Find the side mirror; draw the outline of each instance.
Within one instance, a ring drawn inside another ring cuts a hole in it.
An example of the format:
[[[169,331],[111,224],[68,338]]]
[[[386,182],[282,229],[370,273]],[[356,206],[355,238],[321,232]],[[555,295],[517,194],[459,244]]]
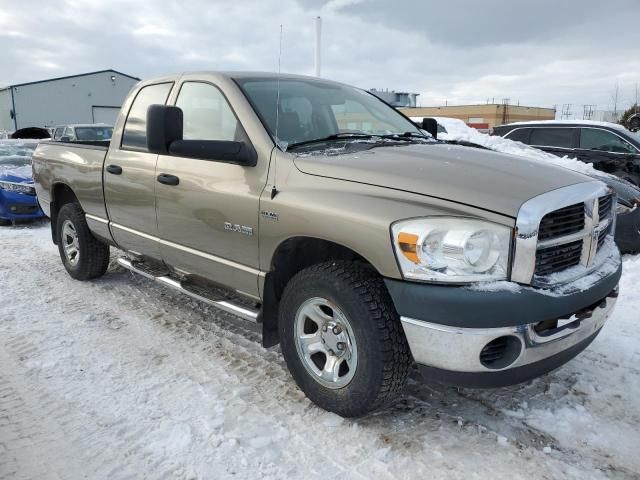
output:
[[[257,162],[257,154],[249,144],[244,142],[209,140],[183,140],[183,113],[180,107],[160,105],[150,105],[147,112],[147,148],[150,153],[197,159],[234,163],[249,166],[255,166]]]
[[[171,143],[169,147],[169,154],[174,156],[239,164],[247,166],[255,166],[257,162],[257,153],[247,143],[235,141],[201,140],[176,140]]]
[[[433,136],[434,139],[437,139],[438,131],[438,125],[437,121],[433,118],[423,118],[422,123],[422,129],[426,131]]]
[[[150,105],[147,111],[147,124],[146,128],[147,148],[150,153],[165,155],[168,153],[170,144],[178,140],[182,140],[183,128],[183,113],[181,109],[175,106],[155,105]]]

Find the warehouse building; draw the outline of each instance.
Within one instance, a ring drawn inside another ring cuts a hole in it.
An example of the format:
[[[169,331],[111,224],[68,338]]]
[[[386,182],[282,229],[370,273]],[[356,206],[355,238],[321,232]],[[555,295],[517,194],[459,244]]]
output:
[[[122,103],[130,90],[141,79],[113,70],[100,71],[8,86],[0,89],[0,130],[11,131],[27,127],[50,127],[62,124],[87,123],[100,123],[113,124]]]
[[[477,105],[468,105],[452,106],[405,108],[398,109],[405,115],[411,117],[448,117],[462,120],[470,126],[480,129],[487,129],[495,126],[513,122],[528,121],[554,120],[556,116],[556,110],[553,108],[531,107],[526,106],[503,104],[481,104]]]

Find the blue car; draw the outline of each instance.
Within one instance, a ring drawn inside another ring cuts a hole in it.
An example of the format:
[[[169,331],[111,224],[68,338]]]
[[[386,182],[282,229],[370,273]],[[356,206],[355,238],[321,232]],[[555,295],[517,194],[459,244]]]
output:
[[[32,177],[31,164],[31,156],[38,142],[19,140],[0,140],[0,225],[6,225],[18,221],[37,219],[45,216],[38,203]]]

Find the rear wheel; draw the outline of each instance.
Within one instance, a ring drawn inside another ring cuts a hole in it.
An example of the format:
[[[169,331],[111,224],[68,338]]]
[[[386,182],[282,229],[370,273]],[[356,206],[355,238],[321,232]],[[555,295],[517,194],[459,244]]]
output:
[[[76,280],[88,280],[102,275],[107,271],[109,260],[109,246],[94,237],[90,231],[85,219],[84,213],[78,204],[70,203],[62,206],[58,214],[56,231],[60,256],[67,271]]]
[[[360,416],[387,405],[397,398],[404,387],[411,363],[411,355],[397,314],[382,280],[372,269],[364,265],[339,261],[320,264],[308,268],[295,275],[285,288],[279,309],[279,326],[282,351],[289,369],[298,385],[310,399],[320,407],[346,417]]]

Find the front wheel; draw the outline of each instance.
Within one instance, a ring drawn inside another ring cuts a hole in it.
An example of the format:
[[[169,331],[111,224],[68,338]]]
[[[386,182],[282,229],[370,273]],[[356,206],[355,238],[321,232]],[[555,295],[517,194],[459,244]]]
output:
[[[397,314],[382,280],[370,267],[350,262],[337,261],[315,265],[300,272],[291,279],[284,291],[279,310],[279,326],[282,352],[288,367],[297,384],[312,401],[321,407],[345,417],[357,417],[388,405],[398,396],[404,387],[411,363],[411,355]]]
[[[76,280],[87,280],[101,276],[107,271],[109,260],[109,246],[94,237],[89,229],[85,219],[84,213],[78,204],[70,203],[62,206],[58,214],[56,231],[60,257],[67,271]]]

